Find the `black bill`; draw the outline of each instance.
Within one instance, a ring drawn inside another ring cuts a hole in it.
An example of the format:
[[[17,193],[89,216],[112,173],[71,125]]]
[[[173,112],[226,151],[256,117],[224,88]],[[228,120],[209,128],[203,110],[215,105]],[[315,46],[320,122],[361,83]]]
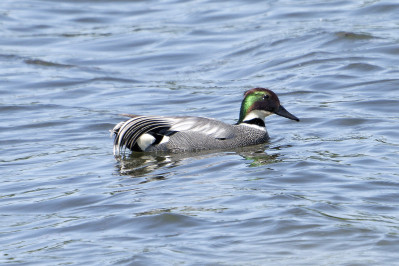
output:
[[[275,110],[275,114],[279,115],[283,117],[290,118],[288,119],[294,120],[299,122],[300,121],[297,117],[293,115],[289,112],[281,105],[280,105],[278,109],[277,110],[276,112]]]

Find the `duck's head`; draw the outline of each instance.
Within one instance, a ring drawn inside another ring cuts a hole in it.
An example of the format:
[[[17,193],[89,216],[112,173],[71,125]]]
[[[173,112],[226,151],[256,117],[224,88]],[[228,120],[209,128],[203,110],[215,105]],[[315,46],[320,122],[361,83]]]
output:
[[[254,120],[260,120],[263,122],[266,117],[272,114],[276,114],[296,121],[300,121],[297,117],[288,112],[280,103],[278,96],[272,91],[268,89],[262,88],[255,88],[245,92],[241,107],[239,120],[238,123],[246,122]]]

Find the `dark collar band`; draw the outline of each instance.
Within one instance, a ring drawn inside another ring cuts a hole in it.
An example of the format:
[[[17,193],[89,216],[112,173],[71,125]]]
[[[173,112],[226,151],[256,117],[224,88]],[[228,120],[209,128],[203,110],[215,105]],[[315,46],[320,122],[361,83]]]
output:
[[[265,127],[265,123],[264,120],[263,120],[259,118],[254,118],[254,119],[243,121],[243,123],[257,125],[263,127]]]

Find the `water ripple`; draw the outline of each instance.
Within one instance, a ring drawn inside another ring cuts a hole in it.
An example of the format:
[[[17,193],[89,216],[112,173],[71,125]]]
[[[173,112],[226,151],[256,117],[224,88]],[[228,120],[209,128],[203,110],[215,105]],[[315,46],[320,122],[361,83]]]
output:
[[[3,0],[0,5],[3,37],[0,41],[0,168],[2,179],[0,212],[2,221],[1,260],[3,264],[112,264],[207,264],[214,265],[321,264],[397,264],[398,228],[398,93],[399,54],[397,23],[399,5],[394,1],[258,1],[168,1],[164,2],[71,0],[53,1]],[[299,124],[277,116],[267,117],[267,128],[271,137],[269,143],[244,149],[190,154],[147,154],[133,155],[114,160],[109,130],[122,119],[121,113],[153,115],[189,115],[213,117],[231,123],[237,122],[243,91],[258,86],[270,88],[277,92],[283,105],[302,120]]]

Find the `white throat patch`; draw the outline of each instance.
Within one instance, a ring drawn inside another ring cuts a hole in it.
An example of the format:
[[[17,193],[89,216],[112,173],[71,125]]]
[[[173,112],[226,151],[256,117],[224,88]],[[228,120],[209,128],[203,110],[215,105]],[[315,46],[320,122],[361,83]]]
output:
[[[244,117],[243,121],[247,121],[258,118],[264,120],[265,118],[266,117],[272,114],[274,113],[272,113],[267,111],[261,110],[256,110],[252,111]]]

